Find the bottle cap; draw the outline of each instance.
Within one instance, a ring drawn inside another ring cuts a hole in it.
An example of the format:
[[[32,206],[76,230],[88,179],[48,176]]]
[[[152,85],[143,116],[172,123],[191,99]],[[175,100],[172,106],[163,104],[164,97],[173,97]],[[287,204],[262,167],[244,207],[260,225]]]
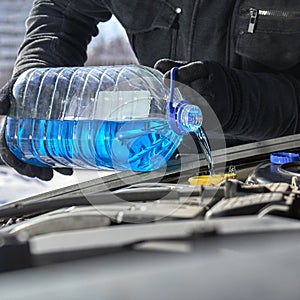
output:
[[[296,153],[282,152],[276,152],[271,154],[270,155],[270,159],[271,163],[276,164],[283,164],[298,161],[300,160],[300,155]]]
[[[232,173],[227,173],[223,174],[215,174],[211,176],[209,175],[195,176],[188,179],[190,180],[188,180],[191,185],[202,185],[206,186],[211,185],[217,185],[224,181],[226,177],[227,178],[234,179],[236,178],[236,174]]]

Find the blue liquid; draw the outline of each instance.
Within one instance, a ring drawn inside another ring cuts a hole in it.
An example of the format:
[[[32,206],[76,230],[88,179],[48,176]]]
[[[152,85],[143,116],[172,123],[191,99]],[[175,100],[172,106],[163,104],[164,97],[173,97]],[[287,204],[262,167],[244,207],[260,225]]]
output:
[[[34,165],[45,167],[59,167],[63,166],[70,167],[96,168],[98,169],[105,168],[121,170],[148,171],[154,170],[162,167],[171,156],[181,141],[183,137],[173,132],[168,120],[156,119],[121,121],[81,120],[77,121],[71,120],[70,121],[30,119],[22,119],[8,118],[6,130],[6,140],[11,152],[21,160]]]

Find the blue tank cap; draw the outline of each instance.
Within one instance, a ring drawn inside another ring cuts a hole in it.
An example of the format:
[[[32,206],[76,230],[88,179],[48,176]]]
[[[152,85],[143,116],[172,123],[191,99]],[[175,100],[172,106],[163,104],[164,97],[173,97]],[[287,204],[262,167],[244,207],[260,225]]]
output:
[[[270,159],[271,163],[276,164],[283,164],[298,161],[300,160],[300,155],[296,153],[282,152],[276,152],[271,154],[270,155]]]

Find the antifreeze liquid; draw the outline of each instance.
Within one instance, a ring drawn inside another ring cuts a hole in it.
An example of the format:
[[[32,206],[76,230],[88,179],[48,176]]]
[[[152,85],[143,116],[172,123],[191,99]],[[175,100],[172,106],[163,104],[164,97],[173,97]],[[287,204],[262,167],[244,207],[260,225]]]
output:
[[[12,153],[25,162],[40,166],[46,166],[51,167],[55,166],[82,167],[95,167],[121,169],[130,169],[136,171],[150,171],[159,168],[164,165],[174,152],[176,148],[182,140],[182,136],[175,133],[172,129],[169,121],[162,119],[150,119],[118,121],[84,120],[62,120],[18,119],[9,117],[7,121],[6,134],[7,143]]]

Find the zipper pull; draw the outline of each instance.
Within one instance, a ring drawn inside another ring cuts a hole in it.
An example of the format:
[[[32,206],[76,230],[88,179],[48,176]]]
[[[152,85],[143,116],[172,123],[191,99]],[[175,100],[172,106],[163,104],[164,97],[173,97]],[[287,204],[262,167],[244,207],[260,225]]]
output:
[[[255,26],[257,21],[258,11],[258,10],[254,8],[250,8],[249,13],[250,13],[250,17],[248,29],[248,33],[254,33]]]

